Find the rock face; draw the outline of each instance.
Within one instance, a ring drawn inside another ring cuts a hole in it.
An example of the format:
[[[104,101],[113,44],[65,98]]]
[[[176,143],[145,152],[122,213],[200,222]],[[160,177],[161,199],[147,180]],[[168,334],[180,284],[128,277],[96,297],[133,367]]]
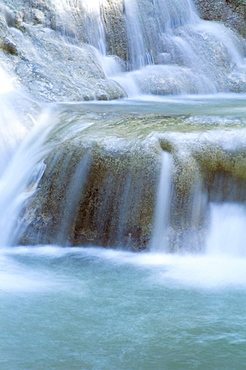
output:
[[[65,101],[88,100],[94,99],[103,100],[117,99],[125,96],[124,90],[114,81],[107,79],[101,67],[96,49],[75,39],[72,35],[68,36],[61,32],[61,23],[49,6],[49,2],[33,1],[28,4],[22,2],[6,1],[6,5],[1,5],[0,22],[0,33],[1,37],[0,48],[0,59],[1,65],[15,80],[16,86],[23,86],[32,97],[40,101]]]
[[[156,154],[161,148],[157,146],[150,140],[121,137],[116,133],[120,125],[123,130],[125,125],[134,122],[138,123],[136,117],[127,117],[124,123],[114,115],[110,119],[109,130],[113,130],[113,134],[105,132],[100,128],[101,122],[83,131],[75,137],[64,141],[54,149],[46,160],[46,168],[36,195],[27,205],[23,218],[27,226],[21,242],[25,244],[40,243],[79,245],[101,245],[107,247],[122,247],[134,250],[145,249],[148,244],[151,233],[157,183],[160,165],[160,160]],[[75,127],[83,126],[83,118],[75,121]],[[69,124],[69,130],[73,129]],[[104,118],[101,114],[100,120]]]
[[[106,0],[103,5],[101,9],[103,19],[104,23],[107,48],[108,54],[117,56],[123,61],[127,61],[129,52],[127,40],[127,32],[126,25],[124,17],[124,0]]]
[[[223,131],[211,132],[200,122],[199,127],[187,117],[168,117],[141,113],[129,114],[100,105],[101,112],[83,110],[80,114],[64,104],[57,104],[58,123],[48,140],[53,148],[45,160],[46,167],[34,197],[27,202],[19,220],[24,230],[18,242],[23,244],[100,245],[107,247],[123,246],[132,250],[141,250],[149,247],[153,234],[153,222],[157,201],[156,196],[162,164],[162,151],[168,151],[173,157],[174,167],[171,188],[172,192],[167,234],[169,241],[169,251],[175,251],[181,249],[202,250],[206,228],[209,202],[225,201],[246,202],[245,183],[246,179],[245,134],[243,129]],[[6,0],[1,4],[0,23],[0,65],[14,80],[15,86],[22,88],[28,97],[39,103],[75,101],[96,99],[103,100],[117,99],[126,96],[124,89],[116,82],[106,77],[103,68],[102,56],[96,48],[100,50],[107,45],[107,52],[117,56],[126,70],[134,70],[127,75],[135,81],[142,93],[160,95],[189,93],[246,92],[246,81],[243,40],[232,32],[219,27],[207,32],[208,22],[201,22],[197,15],[187,7],[188,1],[158,1],[140,0],[136,4],[130,0],[105,0],[103,8],[89,1],[71,1],[72,11],[66,12],[71,3],[63,0],[59,2],[39,0],[22,1]],[[236,12],[244,7],[243,2],[205,1],[195,0],[202,16],[207,19],[225,20],[233,28],[238,28]],[[132,13],[140,11],[139,17],[131,19]],[[167,6],[164,13],[160,7],[163,2]],[[229,47],[222,39],[229,40]]]
[[[0,20],[0,64],[14,79],[16,86],[21,86],[34,99],[42,102],[90,100],[108,100],[126,97],[125,89],[120,85],[122,78],[113,80],[106,77],[113,69],[111,65],[113,58],[105,60],[106,52],[118,61],[118,74],[121,66],[123,71],[138,70],[131,77],[142,93],[159,95],[189,93],[210,93],[223,91],[242,92],[246,91],[246,83],[245,70],[242,66],[245,46],[243,41],[232,32],[218,29],[213,31],[213,36],[207,29],[200,33],[200,27],[205,27],[194,13],[190,11],[187,0],[173,2],[141,0],[134,2],[127,0],[107,0],[102,3],[86,0],[78,2],[74,1],[35,0],[25,1],[4,0],[1,5]],[[209,19],[221,20],[244,35],[245,2],[241,1],[227,2],[223,0],[202,2],[195,0],[202,17]],[[227,45],[220,37],[221,32],[223,37],[230,40]],[[189,27],[195,19],[196,27]],[[122,84],[126,89],[126,78]],[[235,45],[234,49],[230,47],[231,43]],[[234,54],[240,54],[239,59]]]
[[[199,0],[194,0],[194,2],[197,7],[199,14],[203,19],[208,20],[212,20],[222,22],[228,27],[236,31],[240,34],[246,39],[246,29],[245,25],[246,19],[246,4],[245,0],[205,0],[207,1]]]
[[[136,143],[121,145],[112,141],[109,149],[106,142],[92,141],[89,146],[85,145],[82,140],[75,143],[68,142],[55,150],[47,161],[47,169],[40,184],[40,188],[32,205],[34,214],[26,236],[21,240],[26,244],[31,242],[70,245],[99,245],[107,247],[123,247],[137,250],[146,248],[151,232],[155,191],[155,179],[157,175],[156,166],[159,162],[153,158],[153,154],[144,147],[135,149]],[[57,156],[58,162],[54,161]],[[30,221],[30,212],[28,216]]]
[[[170,117],[150,115],[141,116],[112,114],[100,113],[97,119],[91,117],[93,124],[74,136],[66,139],[66,132],[60,144],[56,146],[45,160],[46,168],[35,196],[27,204],[22,216],[25,231],[19,242],[25,244],[49,243],[67,245],[99,245],[112,248],[123,247],[132,250],[142,250],[150,247],[153,235],[156,204],[160,201],[156,196],[161,170],[161,154],[163,150],[170,152],[173,158],[174,166],[171,187],[170,212],[167,232],[170,251],[185,250],[203,250],[208,217],[209,202],[245,202],[246,162],[245,129],[231,130],[211,130],[191,122],[190,118],[182,117]],[[74,128],[83,127],[84,118],[77,115],[74,121],[69,123],[68,130],[73,132]],[[58,124],[57,132],[62,131]],[[55,134],[50,138],[55,139]]]

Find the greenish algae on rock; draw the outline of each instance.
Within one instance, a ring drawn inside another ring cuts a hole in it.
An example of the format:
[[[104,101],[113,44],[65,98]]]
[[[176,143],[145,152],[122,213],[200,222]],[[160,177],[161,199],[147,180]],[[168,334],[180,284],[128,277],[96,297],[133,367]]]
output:
[[[122,247],[134,250],[148,249],[152,235],[154,214],[156,202],[156,194],[161,168],[161,154],[164,149],[173,155],[174,164],[169,234],[170,250],[199,250],[203,248],[208,212],[208,202],[221,200],[215,197],[219,193],[222,200],[235,201],[246,201],[245,183],[246,179],[245,169],[246,165],[245,124],[240,128],[226,127],[222,130],[221,125],[191,124],[190,119],[184,116],[167,117],[153,114],[140,117],[128,114],[120,116],[114,112],[83,115],[74,114],[71,121],[71,111],[67,108],[61,112],[62,120],[49,139],[58,142],[45,161],[46,168],[36,194],[27,204],[21,220],[25,225],[25,231],[20,242],[24,244],[43,243],[77,245],[101,245],[105,247]],[[90,123],[86,128],[84,124],[90,116]],[[239,143],[235,151],[235,139]],[[230,189],[232,182],[234,186]]]

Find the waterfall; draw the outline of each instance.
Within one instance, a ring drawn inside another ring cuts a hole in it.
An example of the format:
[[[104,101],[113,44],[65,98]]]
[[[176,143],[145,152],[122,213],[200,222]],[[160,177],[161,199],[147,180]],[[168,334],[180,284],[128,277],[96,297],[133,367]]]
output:
[[[211,203],[210,208],[210,213],[208,233],[206,249],[209,255],[229,255],[235,257],[241,257],[246,255],[245,235],[246,223],[246,209],[244,204],[236,203],[226,203]]]
[[[8,55],[12,53],[20,60],[15,70],[21,82],[33,92],[34,85],[28,76],[32,73],[42,86],[39,93],[43,98],[61,100],[70,96],[72,100],[87,99],[111,99],[124,96],[124,89],[129,98],[145,95],[161,95],[204,94],[224,92],[246,92],[245,40],[222,24],[200,19],[192,0],[132,0],[68,0],[49,0],[46,5],[33,1],[28,13],[27,3],[24,8],[24,20],[34,24],[19,24],[21,15],[6,15],[6,21],[10,26],[3,47]],[[100,83],[94,84],[95,79],[101,79]],[[53,52],[53,58],[49,58],[49,52]],[[61,87],[59,84],[62,79],[64,83]],[[25,64],[24,59],[30,62]],[[21,27],[27,31],[22,32]]]
[[[168,94],[203,93],[213,93],[223,91],[245,91],[245,67],[244,54],[245,42],[237,35],[223,26],[215,23],[201,20],[196,13],[192,1],[176,1],[172,2],[160,0],[153,4],[152,17],[145,15],[139,4],[139,12],[133,10],[127,20],[129,32],[133,36],[129,42],[131,52],[130,62],[134,68],[130,74],[143,93],[162,95]],[[133,22],[134,14],[138,14]],[[137,58],[134,53],[137,53]]]
[[[235,152],[231,143],[228,150],[221,144],[223,140],[214,132],[210,135],[203,132],[210,129],[203,116],[192,118],[193,109],[200,104],[190,94],[246,91],[245,42],[240,36],[220,24],[201,20],[191,0],[93,0],[50,0],[52,10],[39,4],[32,24],[24,23],[31,19],[31,12],[21,20],[13,12],[1,17],[9,39],[4,39],[0,56],[4,66],[9,68],[14,84],[1,71],[1,159],[0,163],[1,193],[0,205],[4,211],[0,220],[1,229],[6,231],[0,240],[3,246],[16,241],[14,230],[22,243],[54,243],[74,245],[89,244],[111,247],[122,246],[137,250],[149,248],[154,251],[203,250],[204,233],[209,229],[209,237],[205,243],[207,247],[224,244],[216,237],[217,224],[230,223],[230,210],[241,219],[244,213],[236,204],[245,202],[245,197],[223,195],[231,183],[244,184],[244,144],[239,149],[240,155]],[[142,100],[145,94],[154,100],[153,95],[184,94],[176,105],[164,105],[164,98],[160,99],[160,104],[150,107],[126,100],[110,105],[71,104],[71,101],[96,98],[104,100],[124,97],[123,89],[128,95]],[[244,129],[244,119],[240,116],[238,121],[212,118],[211,125],[215,131],[220,126]],[[49,10],[53,29],[41,21],[41,8],[45,18]],[[53,114],[53,106],[45,113],[49,101],[64,102],[56,105],[59,117]],[[217,171],[225,183],[217,189],[215,179]],[[194,99],[192,104],[180,109],[185,99]],[[221,199],[215,199],[213,192],[222,193]],[[224,214],[219,206],[227,203]],[[19,227],[24,227],[23,240]],[[200,108],[204,115],[208,114],[206,109]],[[220,111],[215,109],[215,115],[219,117]],[[33,125],[32,133],[26,135]],[[224,130],[223,135],[228,136],[228,131]],[[161,160],[157,155],[162,151]]]
[[[0,218],[0,245],[5,246],[14,243],[16,235],[19,233],[18,225],[19,221],[18,218],[25,202],[35,191],[36,187],[45,167],[43,161],[44,158],[51,148],[51,145],[46,142],[48,134],[53,126],[49,123],[52,118],[51,108],[41,114],[33,109],[37,116],[34,118],[29,115],[26,118],[25,107],[26,104],[31,105],[30,97],[23,92],[15,89],[13,80],[0,68],[1,87],[0,96],[0,130],[1,134],[0,151],[1,155],[0,168],[0,207],[1,211]]]
[[[197,23],[198,18],[194,10],[192,3],[188,0],[177,1],[157,0],[150,5],[145,1],[137,0],[133,1],[127,0],[125,3],[125,15],[128,34],[129,52],[129,61],[133,69],[138,69],[148,65],[157,64],[165,59],[168,63],[168,54],[164,55],[163,46],[163,40],[164,34],[174,35],[176,28],[189,24],[191,25]]]
[[[164,150],[161,157],[161,169],[159,182],[156,199],[156,207],[153,225],[153,234],[150,247],[152,251],[169,252],[169,234],[170,212],[172,192],[172,184],[173,162],[172,155]]]
[[[192,0],[1,0],[0,5],[0,307],[1,369],[201,369],[245,369],[246,242],[246,43],[241,37],[221,24],[200,19]],[[245,0],[214,0],[219,5],[246,4]],[[206,9],[212,0],[203,1]]]
[[[207,232],[202,236],[205,242],[204,250],[208,256],[215,257],[221,256],[242,257],[246,256],[245,234],[246,222],[246,208],[244,203],[224,201],[226,202],[209,202],[207,219],[205,227]],[[168,253],[174,248],[171,244],[170,229],[172,225],[171,206],[173,200],[172,187],[173,162],[172,157],[169,153],[165,152],[162,155],[162,163],[159,183],[156,198],[156,204],[155,215],[153,223],[153,234],[150,246],[151,252]],[[192,201],[192,212],[200,210],[199,201],[202,201],[203,195],[200,190],[194,193],[194,198]],[[199,217],[199,211],[197,215],[191,214],[193,228]],[[183,240],[183,246],[179,249],[182,252],[187,241]],[[190,249],[199,249],[199,247],[190,245]],[[187,234],[185,239],[189,239],[190,236]],[[194,228],[196,234],[200,232]],[[189,233],[192,234],[194,230],[190,230]],[[189,219],[189,214],[185,216]],[[181,234],[181,229],[177,231]]]
[[[59,26],[59,17],[63,28],[62,32],[66,35],[70,35],[72,33],[76,38],[81,39],[96,48],[104,55],[106,54],[106,49],[105,34],[103,26],[103,21],[101,18],[101,0],[67,0],[51,0],[56,10],[58,24]]]
[[[95,0],[91,1],[73,0],[68,1],[60,0],[50,0],[56,10],[57,29],[63,29],[63,35],[73,36],[78,45],[83,41],[97,50],[97,57],[107,77],[116,81],[122,86],[130,97],[144,94],[153,95],[204,94],[222,92],[246,92],[245,41],[238,35],[221,24],[209,21],[205,21],[199,18],[192,0],[157,0],[153,1],[145,0]]]
[[[125,4],[125,13],[127,28],[128,37],[129,53],[129,61],[130,67],[134,69],[138,69],[152,62],[152,58],[150,54],[149,56],[144,41],[144,39],[139,18],[138,20],[138,15],[140,11],[137,1],[126,0],[124,4]]]
[[[0,70],[0,77],[1,81],[0,94],[0,136],[1,136],[0,149],[1,156],[0,163],[0,174],[4,171],[13,153],[16,148],[18,142],[22,136],[26,133],[27,129],[18,118],[18,114],[15,110],[15,104],[17,97],[14,92],[14,88],[11,80],[1,68]]]
[[[15,150],[15,152],[4,170],[1,174],[0,179],[0,206],[1,210],[0,221],[0,227],[1,231],[0,236],[0,246],[7,246],[14,243],[20,231],[18,226],[19,222],[18,218],[25,202],[35,191],[38,183],[44,171],[45,167],[43,160],[46,154],[50,151],[51,145],[45,142],[51,129],[50,120],[51,117],[50,112],[46,112],[38,118],[34,128],[31,131],[21,142]]]

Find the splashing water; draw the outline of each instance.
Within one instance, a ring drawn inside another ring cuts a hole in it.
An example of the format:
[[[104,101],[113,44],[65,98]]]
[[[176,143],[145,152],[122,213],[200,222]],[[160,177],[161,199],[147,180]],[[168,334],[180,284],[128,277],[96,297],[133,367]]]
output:
[[[15,152],[11,154],[8,165],[3,168],[0,177],[0,209],[1,207],[0,224],[1,233],[0,236],[0,245],[5,246],[13,243],[18,232],[18,225],[17,220],[26,199],[35,191],[38,181],[42,174],[44,169],[43,158],[52,147],[45,143],[47,136],[51,129],[50,121],[51,117],[50,112],[46,112],[35,122],[35,126],[27,136],[19,144],[20,138],[18,135],[18,144],[14,145]],[[11,134],[12,124],[15,128],[22,127],[22,123],[17,118],[14,112],[7,116],[7,135]],[[11,143],[9,137],[7,136],[7,143]],[[14,120],[11,119],[14,114]]]
[[[8,164],[20,139],[20,138],[24,136],[28,129],[18,118],[18,113],[15,108],[18,95],[13,85],[13,80],[0,68],[0,78],[1,82],[0,91],[0,134],[1,138],[0,145],[0,152],[1,156],[0,163],[0,175]]]
[[[230,203],[220,203],[218,204],[214,203],[210,205],[210,224],[208,230],[207,245],[206,249],[208,254],[212,256],[220,256],[245,257],[246,255],[245,231],[246,227],[246,210],[244,204]]]

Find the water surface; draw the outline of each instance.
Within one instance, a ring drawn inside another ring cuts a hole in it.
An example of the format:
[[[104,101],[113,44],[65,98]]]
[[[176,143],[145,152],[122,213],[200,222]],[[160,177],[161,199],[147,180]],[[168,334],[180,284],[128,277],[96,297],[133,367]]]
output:
[[[6,249],[1,251],[0,307],[1,313],[0,330],[1,350],[0,363],[1,369],[127,369],[243,369],[246,361],[245,349],[246,335],[245,315],[246,299],[246,258],[215,256],[170,255],[143,253],[139,254],[95,248],[67,248],[46,246]]]

